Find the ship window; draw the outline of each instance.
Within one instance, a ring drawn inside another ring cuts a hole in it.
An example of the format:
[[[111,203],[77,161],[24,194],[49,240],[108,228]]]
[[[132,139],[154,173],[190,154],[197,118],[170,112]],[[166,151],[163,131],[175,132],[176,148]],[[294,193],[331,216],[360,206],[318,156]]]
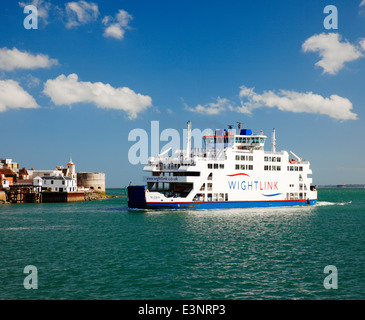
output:
[[[242,138],[242,142],[245,143],[246,143],[246,138]]]
[[[212,164],[208,164],[208,169],[212,169]]]
[[[260,143],[264,143],[265,139],[264,141],[264,138],[260,138]]]
[[[268,170],[268,166],[266,164],[264,167],[264,170],[268,171],[266,170]]]
[[[303,167],[300,166],[299,169],[299,171],[303,171]]]
[[[277,157],[277,162],[281,162],[281,158],[279,157]]]
[[[277,171],[281,171],[281,166],[277,166]]]
[[[276,157],[272,157],[272,162],[276,162]]]
[[[218,169],[218,164],[214,164],[214,169]]]
[[[267,162],[268,161],[268,157],[264,157],[264,161]]]
[[[240,167],[237,163],[235,166],[236,171],[237,169],[238,171]]]
[[[249,161],[253,161],[253,156],[249,156]]]
[[[241,156],[241,161],[244,161],[245,160],[245,156]]]
[[[253,170],[253,165],[249,165],[248,168],[248,170]]]
[[[276,166],[272,166],[272,171],[276,171]]]
[[[235,159],[238,160],[240,160],[240,156],[238,155],[236,155]]]
[[[224,169],[224,164],[220,164],[219,167],[220,169]]]
[[[290,166],[290,171],[294,171],[294,167],[292,166]]]
[[[296,165],[295,167],[295,171],[298,171],[298,167]]]
[[[245,170],[245,165],[242,165],[240,166],[241,170]]]

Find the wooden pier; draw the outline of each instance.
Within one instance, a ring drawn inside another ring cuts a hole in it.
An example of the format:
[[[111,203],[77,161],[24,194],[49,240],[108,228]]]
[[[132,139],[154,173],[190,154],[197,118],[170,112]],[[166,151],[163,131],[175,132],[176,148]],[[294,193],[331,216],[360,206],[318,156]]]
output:
[[[27,190],[11,190],[6,193],[7,201],[9,203],[41,203],[64,202],[76,202],[85,201],[85,192],[30,192]]]

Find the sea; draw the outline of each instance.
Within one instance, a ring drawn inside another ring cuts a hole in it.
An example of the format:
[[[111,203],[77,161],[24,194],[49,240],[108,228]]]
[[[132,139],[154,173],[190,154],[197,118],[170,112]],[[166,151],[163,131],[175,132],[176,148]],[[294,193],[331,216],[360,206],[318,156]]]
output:
[[[213,210],[170,210],[166,211],[128,210],[126,197],[74,203],[57,203],[0,205],[0,300],[231,300],[363,300],[365,296],[365,189],[348,189],[335,188],[318,190],[318,205],[311,207],[272,208]],[[107,195],[122,196],[122,189],[107,189]]]

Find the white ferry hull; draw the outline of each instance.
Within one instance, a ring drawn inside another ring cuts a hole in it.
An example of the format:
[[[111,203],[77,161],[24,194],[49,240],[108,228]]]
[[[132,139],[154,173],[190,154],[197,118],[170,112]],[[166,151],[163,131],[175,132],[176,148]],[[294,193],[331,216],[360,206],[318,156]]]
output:
[[[207,209],[212,209],[247,208],[270,207],[281,207],[304,206],[311,206],[317,204],[317,199],[285,200],[264,200],[252,201],[254,200],[246,201],[204,201],[182,202],[175,202],[171,203],[163,202],[156,202],[146,201],[145,196],[144,186],[128,186],[128,207],[136,209]]]

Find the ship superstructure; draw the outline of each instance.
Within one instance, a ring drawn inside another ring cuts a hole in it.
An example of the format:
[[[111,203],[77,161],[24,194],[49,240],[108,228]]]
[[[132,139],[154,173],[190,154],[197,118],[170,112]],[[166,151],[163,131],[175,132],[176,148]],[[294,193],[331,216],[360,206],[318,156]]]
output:
[[[310,163],[290,151],[291,157],[287,151],[276,151],[275,129],[272,135],[272,151],[265,151],[264,147],[267,137],[262,132],[255,134],[249,129],[242,129],[240,123],[237,132],[233,128],[228,129],[216,130],[214,135],[203,137],[203,148],[191,148],[191,124],[189,120],[188,124],[187,145],[186,150],[176,150],[174,156],[165,156],[170,150],[149,159],[148,165],[144,167],[144,171],[149,173],[144,179],[145,185],[128,187],[128,207],[133,208],[165,208],[186,209],[231,208],[315,205],[317,200],[317,192],[316,187],[312,185]]]

